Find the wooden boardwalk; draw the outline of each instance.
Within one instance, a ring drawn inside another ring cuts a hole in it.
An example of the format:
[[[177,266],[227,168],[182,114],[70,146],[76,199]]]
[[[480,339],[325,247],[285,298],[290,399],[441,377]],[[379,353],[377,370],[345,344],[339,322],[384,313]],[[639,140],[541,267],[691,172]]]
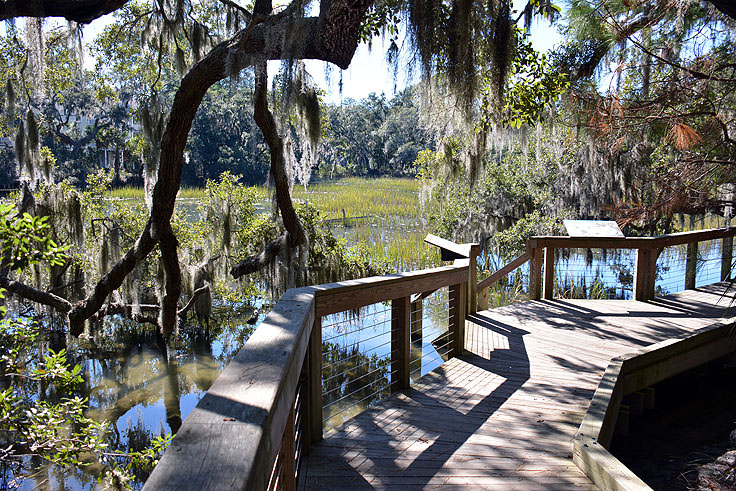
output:
[[[649,301],[543,301],[527,302],[475,314],[466,327],[466,356],[452,359],[414,383],[411,388],[362,413],[312,447],[301,468],[301,489],[340,489],[363,488],[392,489],[447,488],[482,489],[595,489],[593,483],[572,463],[572,440],[610,358],[638,348],[709,325],[729,312],[734,295],[721,283]]]

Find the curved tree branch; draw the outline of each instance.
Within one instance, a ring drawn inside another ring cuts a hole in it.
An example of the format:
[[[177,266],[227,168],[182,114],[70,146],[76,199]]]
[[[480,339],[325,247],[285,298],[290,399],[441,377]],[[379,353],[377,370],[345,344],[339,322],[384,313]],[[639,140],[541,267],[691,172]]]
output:
[[[267,69],[265,60],[261,60],[255,67],[254,120],[261,130],[268,145],[271,153],[270,170],[274,183],[276,198],[284,225],[288,233],[289,245],[293,247],[303,244],[306,240],[306,236],[295,210],[290,195],[290,182],[286,171],[284,154],[283,141],[278,132],[274,118],[268,107],[267,96]]]
[[[284,232],[281,236],[268,243],[260,254],[250,256],[231,268],[230,273],[236,279],[246,275],[254,273],[260,270],[266,266],[272,263],[289,240],[288,232]]]
[[[197,298],[201,295],[206,293],[210,291],[210,287],[209,284],[205,284],[205,285],[197,289],[193,292],[191,297],[184,307],[178,310],[177,315],[181,318],[185,318],[188,312],[194,305]]]
[[[129,0],[5,0],[0,3],[0,20],[5,20],[16,17],[63,17],[68,20],[83,23],[88,23],[97,18],[121,8]]]
[[[128,274],[159,244],[161,248],[167,278],[162,306],[160,323],[164,332],[170,332],[176,321],[176,308],[181,288],[178,259],[176,255],[176,239],[171,229],[170,222],[180,184],[184,149],[193,120],[204,95],[211,86],[259,60],[265,65],[265,59],[316,59],[332,63],[346,69],[358,45],[360,25],[372,0],[322,0],[319,17],[302,18],[298,14],[297,3],[293,3],[282,12],[255,20],[229,40],[216,46],[184,76],[175,96],[162,138],[157,181],[153,193],[153,203],[148,222],[135,244],[98,282],[89,296],[69,309],[65,304],[54,301],[61,312],[68,312],[71,334],[78,336],[82,331],[84,322],[99,311],[110,293],[119,288]],[[272,151],[272,172],[277,182],[277,198],[288,233],[281,237],[291,245],[302,243],[304,235],[290,201],[287,186],[284,194],[283,150],[272,116],[268,110],[264,69],[262,73],[256,112]],[[37,2],[18,2],[11,0],[0,3],[0,19],[21,15],[36,16],[65,15],[58,5],[65,5],[71,18],[80,22],[94,14],[79,17],[84,5],[99,15],[124,4],[126,0],[41,0]],[[264,251],[266,257],[279,250],[273,246]]]
[[[0,275],[0,286],[9,292],[37,303],[49,306],[62,313],[68,313],[72,308],[72,304],[67,300],[52,293],[37,289],[20,282],[12,280],[4,275]]]

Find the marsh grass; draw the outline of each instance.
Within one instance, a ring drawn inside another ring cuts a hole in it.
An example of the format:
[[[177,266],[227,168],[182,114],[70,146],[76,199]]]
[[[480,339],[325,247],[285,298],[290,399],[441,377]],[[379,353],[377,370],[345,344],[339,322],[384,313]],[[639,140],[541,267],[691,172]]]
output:
[[[309,185],[306,192],[302,186],[295,185],[292,192],[293,199],[308,202],[309,206],[314,206],[323,212],[326,219],[371,215],[375,217],[415,217],[422,214],[419,198],[420,184],[417,180],[402,178],[346,178],[342,180],[319,182]],[[118,199],[144,199],[144,189],[137,187],[121,187],[110,191],[108,197]],[[183,199],[200,199],[204,197],[205,188],[182,187],[177,197]],[[256,188],[260,199],[267,199],[270,193],[264,185]]]
[[[145,195],[144,188],[128,186],[113,189],[109,192],[108,197],[116,199],[144,199]],[[205,195],[205,189],[196,187],[182,187],[178,193],[177,198],[192,199],[202,199]]]
[[[411,220],[390,217],[381,219],[375,219],[368,223],[360,224],[340,231],[347,237],[349,243],[360,243],[368,261],[385,261],[399,272],[429,268],[443,265],[440,259],[439,249],[424,242],[427,232],[426,228],[420,220]]]
[[[309,186],[306,191],[300,186],[295,186],[293,192],[294,199],[306,200],[310,206],[314,206],[323,211],[327,219],[370,215],[381,217],[415,217],[422,214],[419,199],[420,184],[417,180],[401,178],[347,178],[336,181],[318,182]]]
[[[318,182],[310,185],[306,192],[302,186],[295,186],[292,195],[295,200],[306,200],[310,206],[321,210],[331,229],[338,235],[345,237],[349,244],[360,244],[360,252],[366,261],[373,263],[387,263],[397,271],[408,271],[433,267],[441,265],[438,249],[425,243],[424,238],[429,231],[425,213],[421,208],[419,200],[420,183],[414,179],[396,178],[347,178],[336,181]],[[124,187],[110,191],[109,197],[115,199],[144,199],[143,188]],[[177,199],[202,199],[206,196],[204,188],[181,188]],[[256,188],[260,199],[266,201],[271,193],[262,185]],[[367,215],[368,219],[343,223],[342,219]]]

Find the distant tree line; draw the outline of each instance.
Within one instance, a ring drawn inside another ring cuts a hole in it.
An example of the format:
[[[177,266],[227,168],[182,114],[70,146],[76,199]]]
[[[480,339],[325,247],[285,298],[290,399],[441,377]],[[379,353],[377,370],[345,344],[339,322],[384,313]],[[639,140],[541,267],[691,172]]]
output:
[[[68,36],[29,21],[25,27],[10,25],[0,40],[0,82],[4,88],[3,111],[6,116],[0,126],[0,188],[12,187],[35,171],[17,153],[24,152],[15,122],[33,112],[41,147],[48,159],[49,171],[57,181],[68,179],[72,185],[83,187],[89,175],[104,167],[113,173],[113,185],[143,186],[147,160],[154,151],[145,135],[144,113],[150,105],[150,88],[154,89],[158,105],[170,106],[177,77],[176,60],[164,60],[160,68],[151,66],[146,49],[120,42],[118,29],[107,27],[89,46],[98,61],[94,69],[85,69],[80,46],[69,42]],[[347,99],[340,104],[328,103],[321,99],[321,138],[315,158],[306,164],[313,168],[292,173],[294,179],[307,180],[313,174],[325,179],[346,176],[412,176],[416,174],[415,161],[419,151],[434,148],[430,133],[420,123],[418,98],[414,89],[406,89],[391,99],[373,94],[359,101]],[[225,170],[242,176],[243,182],[253,185],[266,183],[270,164],[268,146],[253,117],[254,78],[246,72],[242,77],[226,79],[216,84],[206,95],[196,114],[185,150],[182,177],[182,185],[203,187],[207,180],[216,180]],[[293,120],[282,116],[280,123],[283,133],[293,140],[297,160],[302,161],[302,136]],[[27,60],[28,44],[40,35],[44,61]],[[31,72],[36,76],[17,80],[27,64],[36,65]],[[123,14],[133,18],[137,14],[134,6]],[[271,98],[279,98],[280,88],[271,89]],[[25,134],[35,129],[26,127]]]
[[[349,99],[345,100],[342,105],[328,105],[325,112],[328,124],[324,136],[325,151],[321,156],[319,163],[319,175],[324,177],[355,176],[415,176],[418,170],[415,162],[420,151],[435,148],[431,132],[421,122],[418,97],[415,89],[407,88],[388,101],[384,95],[371,94],[360,101]]]

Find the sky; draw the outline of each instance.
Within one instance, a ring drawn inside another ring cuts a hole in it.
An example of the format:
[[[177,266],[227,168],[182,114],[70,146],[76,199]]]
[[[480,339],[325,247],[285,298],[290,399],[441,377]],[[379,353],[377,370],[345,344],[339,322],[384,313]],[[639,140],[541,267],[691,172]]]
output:
[[[385,55],[388,45],[388,40],[375,39],[371,50],[365,43],[360,45],[348,69],[342,72],[343,84],[342,99],[351,98],[359,100],[371,93],[379,94],[384,93],[389,100],[394,93],[394,79],[393,70],[385,60]],[[340,69],[336,68],[331,70],[329,80],[325,77],[325,63],[312,61],[307,63],[307,69],[319,86],[327,91],[327,99],[335,103],[339,103],[341,98],[339,90]],[[537,18],[532,25],[531,40],[535,49],[541,52],[546,52],[562,41],[562,37],[554,26],[550,26],[549,22]],[[417,82],[419,73],[415,70],[414,79],[409,79],[406,70],[400,70],[409,63],[407,51],[403,49],[399,65],[400,69],[396,83],[396,92],[400,91],[407,86]],[[516,0],[515,4],[524,3]]]
[[[399,65],[399,70],[395,81],[393,70],[386,60],[385,56],[390,40],[374,39],[371,47],[361,43],[358,48],[349,68],[343,71],[336,67],[326,67],[326,63],[318,61],[307,61],[306,66],[315,83],[326,92],[328,101],[338,103],[347,98],[358,100],[363,99],[371,93],[384,94],[390,100],[395,93],[418,81],[418,70],[414,70],[413,78],[406,68],[410,62],[407,50],[401,50]],[[549,22],[537,18],[533,23],[531,39],[534,48],[544,53],[562,41],[562,37],[554,26],[550,26]],[[91,43],[99,32],[114,20],[113,15],[109,14],[93,22],[84,28],[84,43]],[[277,73],[280,67],[280,61],[270,62],[269,71],[271,75]],[[86,64],[89,69],[94,68],[94,59],[86,52]],[[521,9],[527,0],[514,0],[514,8]],[[342,73],[342,91],[338,88]]]

